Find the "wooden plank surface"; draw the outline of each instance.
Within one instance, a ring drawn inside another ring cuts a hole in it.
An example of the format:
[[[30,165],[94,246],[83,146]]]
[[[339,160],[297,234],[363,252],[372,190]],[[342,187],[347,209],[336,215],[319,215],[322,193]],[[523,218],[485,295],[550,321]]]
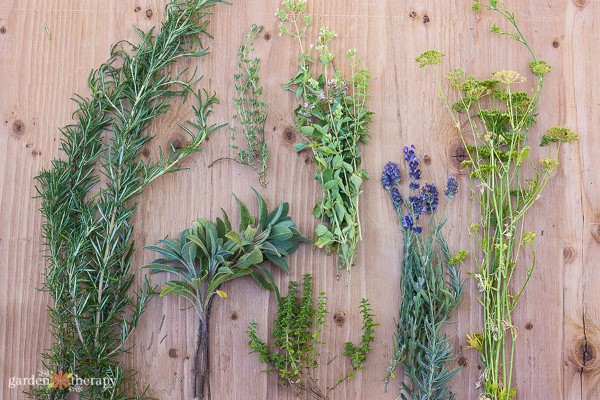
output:
[[[431,159],[425,177],[443,179],[448,171],[457,172],[457,137],[437,98],[429,74],[417,68],[413,58],[432,46],[447,54],[445,67],[460,66],[479,76],[501,69],[528,70],[526,49],[489,33],[490,15],[475,16],[463,0],[310,0],[316,28],[324,23],[339,33],[337,49],[356,48],[372,72],[373,82],[369,106],[375,113],[370,144],[364,148],[365,165],[371,177],[361,201],[364,238],[349,286],[335,279],[334,259],[306,245],[291,258],[291,278],[297,279],[307,272],[314,273],[317,289],[327,291],[330,314],[322,353],[329,368],[322,368],[321,381],[331,382],[347,364],[341,356],[343,341],[358,339],[360,322],[357,312],[360,297],[369,297],[381,325],[366,370],[335,392],[333,399],[395,399],[395,389],[385,394],[381,383],[391,351],[392,335],[400,297],[398,291],[400,248],[399,227],[377,178],[388,160],[400,160],[402,146],[411,143]],[[508,1],[537,54],[554,66],[545,86],[535,135],[551,125],[566,124],[581,133],[579,145],[563,147],[560,156],[561,168],[551,181],[544,199],[532,212],[527,222],[538,235],[538,267],[514,317],[520,329],[515,377],[520,399],[600,399],[600,276],[596,271],[600,252],[600,183],[597,178],[600,144],[597,140],[600,79],[600,3],[587,0],[541,0],[526,2]],[[32,178],[58,154],[59,128],[69,122],[73,106],[67,99],[74,93],[85,93],[87,74],[106,59],[111,44],[122,39],[134,39],[133,23],[146,29],[161,21],[166,0],[82,1],[64,0],[0,0],[0,321],[0,399],[23,399],[18,389],[8,389],[8,378],[30,376],[42,367],[39,355],[49,344],[46,309],[49,298],[35,289],[41,285],[44,263],[40,249],[41,216]],[[291,203],[291,214],[305,234],[310,234],[316,223],[310,212],[319,195],[310,160],[293,152],[293,145],[299,138],[293,127],[293,97],[280,86],[296,69],[290,38],[279,38],[274,15],[278,0],[254,0],[216,8],[212,21],[212,55],[199,65],[205,77],[203,84],[222,99],[213,122],[228,122],[232,111],[232,76],[237,47],[252,22],[265,24],[265,33],[257,42],[269,113],[267,136],[272,157],[268,189],[262,191],[271,206],[282,199]],[[141,198],[135,221],[137,247],[179,232],[200,216],[215,217],[221,207],[234,211],[233,192],[252,205],[251,185],[259,187],[255,175],[248,169],[225,161],[207,169],[210,162],[228,153],[228,132],[223,130],[212,137],[186,164],[189,170],[159,180]],[[227,285],[228,299],[215,304],[212,333],[212,387],[214,399],[292,399],[292,393],[277,386],[275,379],[259,371],[265,367],[248,351],[246,329],[253,318],[264,337],[276,310],[274,298],[247,279]],[[196,315],[174,299],[155,299],[134,336],[135,347],[126,362],[139,369],[141,384],[150,384],[158,399],[189,399],[191,359],[195,337]],[[475,385],[481,372],[475,351],[465,349],[465,334],[478,330],[480,319],[476,288],[470,280],[455,325],[459,332],[452,340],[459,352],[457,363],[466,366],[453,383],[457,399],[476,400]],[[454,249],[469,246],[465,226],[468,198],[464,192],[450,208],[446,233]],[[180,137],[176,123],[190,115],[186,106],[177,106],[172,114],[152,125],[159,145]],[[153,259],[149,252],[139,249],[132,262],[139,266]],[[335,312],[345,312],[346,320],[340,327],[331,320]],[[280,286],[286,286],[288,277],[276,276]]]

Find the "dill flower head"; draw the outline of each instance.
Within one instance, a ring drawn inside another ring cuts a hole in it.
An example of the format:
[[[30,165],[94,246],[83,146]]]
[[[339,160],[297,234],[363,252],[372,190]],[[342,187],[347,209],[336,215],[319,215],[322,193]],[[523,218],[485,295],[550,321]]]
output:
[[[388,162],[385,166],[382,175],[381,181],[384,189],[389,190],[395,185],[399,183],[401,178],[400,172],[397,164],[393,162]]]
[[[514,83],[521,83],[526,81],[526,78],[519,73],[515,71],[509,70],[504,70],[493,73],[494,78],[500,82],[505,84],[510,85]]]
[[[570,143],[578,139],[578,135],[567,127],[563,126],[553,126],[547,130],[546,134],[542,137],[541,146],[546,146],[552,143],[559,142],[563,142]]]
[[[453,199],[456,195],[458,191],[458,181],[456,177],[454,175],[450,174],[447,178],[447,182],[446,189],[444,192],[445,196],[449,199]]]
[[[542,166],[544,171],[546,172],[550,172],[554,170],[559,164],[559,161],[555,159],[545,158],[544,159],[540,159],[539,162]]]
[[[441,64],[442,58],[446,55],[434,49],[426,51],[417,57],[416,61],[421,68],[430,65],[437,65]]]
[[[529,65],[532,72],[537,75],[540,76],[544,75],[551,72],[551,67],[547,62],[542,60],[543,61],[531,61]]]

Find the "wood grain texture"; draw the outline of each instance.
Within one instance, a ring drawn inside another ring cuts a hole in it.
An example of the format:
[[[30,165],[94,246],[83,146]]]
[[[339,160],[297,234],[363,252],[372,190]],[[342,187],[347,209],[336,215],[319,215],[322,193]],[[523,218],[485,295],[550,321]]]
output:
[[[468,180],[458,167],[458,139],[438,99],[429,75],[417,67],[413,58],[432,46],[447,54],[445,66],[462,66],[479,77],[500,69],[528,70],[526,49],[489,33],[490,14],[474,15],[463,0],[310,0],[316,28],[324,23],[339,33],[337,49],[356,48],[371,70],[373,82],[369,106],[375,113],[370,144],[364,148],[365,167],[373,178],[365,186],[361,204],[364,237],[349,286],[335,279],[334,259],[306,245],[291,258],[291,280],[313,272],[317,290],[326,290],[330,313],[322,355],[329,367],[321,370],[320,381],[331,382],[348,365],[341,355],[343,342],[360,337],[359,298],[368,296],[381,325],[365,371],[336,391],[332,399],[395,399],[396,382],[386,394],[381,383],[392,348],[392,335],[399,301],[400,230],[377,179],[385,162],[400,159],[402,146],[413,143],[432,159],[425,178],[444,179],[447,172],[459,173],[464,188]],[[596,177],[600,163],[597,130],[600,125],[599,100],[600,3],[589,0],[543,0],[523,2],[508,1],[537,54],[554,66],[544,88],[535,136],[551,125],[566,124],[581,133],[579,145],[562,147],[560,157],[561,167],[550,183],[544,198],[531,213],[527,223],[538,236],[538,268],[514,316],[520,329],[515,377],[520,399],[600,399],[600,274],[596,273],[600,252],[600,183]],[[41,285],[44,266],[40,245],[41,216],[32,178],[58,154],[59,128],[69,122],[73,106],[67,99],[74,93],[85,93],[87,73],[106,59],[111,44],[122,39],[135,40],[132,24],[148,29],[162,19],[166,0],[83,1],[57,0],[1,0],[0,5],[0,149],[0,311],[0,399],[24,399],[18,390],[7,388],[10,376],[30,376],[42,367],[39,355],[49,344],[46,309],[49,298],[35,289]],[[300,139],[294,129],[293,99],[280,85],[296,71],[296,54],[288,38],[279,38],[274,14],[278,0],[255,0],[216,8],[212,21],[212,55],[199,64],[205,88],[216,91],[221,101],[212,121],[228,122],[232,113],[233,73],[236,49],[252,22],[263,24],[266,32],[256,43],[268,105],[267,137],[271,154],[269,188],[262,191],[271,206],[281,200],[290,201],[292,215],[304,233],[310,234],[316,224],[311,212],[319,194],[309,158],[293,153],[293,144]],[[228,133],[224,129],[207,140],[202,152],[185,162],[189,170],[161,179],[142,195],[135,219],[137,251],[132,263],[141,266],[153,257],[140,247],[179,232],[197,217],[216,217],[221,207],[234,212],[233,192],[256,209],[250,187],[259,185],[250,169],[225,161],[207,168],[212,161],[228,153]],[[228,300],[216,302],[213,313],[211,383],[214,399],[293,399],[291,392],[278,386],[274,378],[259,371],[265,367],[248,351],[246,329],[251,320],[257,320],[259,333],[265,338],[276,310],[274,298],[247,279],[227,285]],[[135,348],[125,362],[139,369],[139,384],[149,384],[160,399],[189,399],[196,317],[183,303],[172,299],[154,299],[134,336]],[[475,383],[482,371],[475,352],[465,349],[465,334],[479,330],[481,316],[473,283],[470,279],[456,321],[457,335],[451,339],[459,353],[457,363],[466,366],[453,383],[458,400],[476,400]],[[464,191],[450,208],[446,233],[454,250],[469,245],[465,227],[468,198]],[[181,136],[176,124],[190,115],[187,105],[180,105],[151,127],[157,138],[150,152]],[[342,327],[333,323],[333,313],[340,311],[347,315]],[[279,286],[286,286],[289,277],[277,275]]]

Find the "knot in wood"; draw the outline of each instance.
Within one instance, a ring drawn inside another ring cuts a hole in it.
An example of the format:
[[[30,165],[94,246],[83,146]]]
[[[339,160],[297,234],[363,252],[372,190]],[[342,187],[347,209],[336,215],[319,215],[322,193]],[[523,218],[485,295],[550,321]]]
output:
[[[171,145],[172,145],[175,150],[181,150],[183,147],[185,143],[185,139],[182,136],[178,135],[174,135],[170,140]]]
[[[591,233],[593,239],[596,243],[600,244],[600,223],[595,223],[597,224],[593,225]]]
[[[583,372],[595,370],[598,368],[598,359],[597,346],[591,341],[587,337],[582,337],[574,342],[574,346],[572,350],[571,359],[575,366],[583,371]]]
[[[572,247],[567,245],[563,249],[563,253],[564,263],[571,263],[575,261],[577,255],[577,251]]]
[[[293,128],[289,127],[286,127],[283,133],[284,139],[288,142],[292,143],[295,142],[296,136],[295,132],[294,132]]]
[[[335,313],[333,317],[334,322],[337,326],[341,326],[344,324],[345,320],[345,313],[341,311],[339,311]]]
[[[14,135],[15,136],[19,137],[25,134],[25,125],[22,120],[19,119],[15,121],[12,126],[12,131]]]

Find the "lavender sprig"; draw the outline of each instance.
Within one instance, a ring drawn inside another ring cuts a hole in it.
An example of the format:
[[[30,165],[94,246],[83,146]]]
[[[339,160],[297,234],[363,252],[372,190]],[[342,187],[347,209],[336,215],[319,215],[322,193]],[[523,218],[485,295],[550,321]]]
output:
[[[460,369],[449,370],[447,366],[453,357],[452,348],[441,331],[462,298],[463,287],[459,272],[455,265],[467,256],[465,251],[451,258],[447,244],[440,231],[446,222],[436,223],[434,216],[439,204],[439,193],[434,183],[420,184],[421,177],[420,160],[412,145],[403,149],[409,180],[408,185],[410,194],[405,202],[399,187],[402,175],[396,163],[390,162],[384,168],[381,181],[384,189],[388,191],[393,205],[403,228],[403,247],[401,283],[402,297],[394,343],[394,356],[390,363],[386,380],[386,391],[388,380],[394,377],[394,371],[398,365],[402,366],[409,383],[403,385],[401,398],[440,400],[448,398],[448,383]],[[454,198],[458,190],[458,179],[449,175],[444,193],[448,201]],[[429,220],[429,229],[424,233],[423,227],[418,224],[427,216]]]

